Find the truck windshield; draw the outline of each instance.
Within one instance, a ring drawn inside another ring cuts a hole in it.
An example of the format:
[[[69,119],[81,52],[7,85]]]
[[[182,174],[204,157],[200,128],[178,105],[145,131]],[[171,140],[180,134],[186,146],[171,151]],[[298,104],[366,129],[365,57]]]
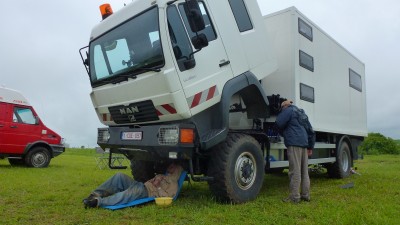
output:
[[[136,78],[136,75],[149,71],[158,71],[164,64],[164,58],[160,41],[158,11],[158,7],[154,7],[116,27],[93,41],[90,44],[89,57],[90,55],[90,75],[92,86],[97,86],[111,82],[118,82],[121,80],[125,80],[129,77]]]

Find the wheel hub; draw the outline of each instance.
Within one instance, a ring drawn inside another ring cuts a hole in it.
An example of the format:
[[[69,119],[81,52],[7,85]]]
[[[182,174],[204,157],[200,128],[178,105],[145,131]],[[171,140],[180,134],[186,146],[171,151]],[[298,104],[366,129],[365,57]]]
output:
[[[246,190],[250,188],[254,182],[255,180],[256,172],[255,170],[256,166],[256,162],[252,154],[251,154],[247,152],[243,152],[238,158],[235,165],[235,179],[237,184],[241,189]]]
[[[32,159],[32,164],[35,165],[39,165],[43,164],[46,160],[46,156],[43,154],[37,153],[39,154],[35,154]]]

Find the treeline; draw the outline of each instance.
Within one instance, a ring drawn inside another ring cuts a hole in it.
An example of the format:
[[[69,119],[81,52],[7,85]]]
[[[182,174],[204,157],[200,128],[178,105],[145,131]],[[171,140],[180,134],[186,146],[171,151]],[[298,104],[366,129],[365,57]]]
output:
[[[385,137],[385,136],[379,133],[369,133],[362,144],[359,149],[362,154],[369,155],[389,154],[393,154],[397,155],[400,154],[400,142],[399,140],[395,140],[389,137]]]

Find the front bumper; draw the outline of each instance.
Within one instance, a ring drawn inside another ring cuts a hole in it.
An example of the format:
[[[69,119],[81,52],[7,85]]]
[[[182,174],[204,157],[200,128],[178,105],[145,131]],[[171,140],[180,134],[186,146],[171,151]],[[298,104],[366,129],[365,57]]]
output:
[[[51,149],[52,149],[52,153],[53,157],[55,157],[63,153],[64,151],[65,153],[65,146],[63,145],[50,145]]]
[[[120,127],[98,128],[98,145],[104,149],[108,148],[113,152],[117,152],[125,154],[132,158],[143,160],[172,159],[188,159],[192,158],[194,150],[197,145],[195,126],[192,124],[175,124],[171,125],[153,125],[131,128],[133,127]],[[183,143],[180,141],[181,131],[185,129],[192,129],[194,135],[192,143]]]

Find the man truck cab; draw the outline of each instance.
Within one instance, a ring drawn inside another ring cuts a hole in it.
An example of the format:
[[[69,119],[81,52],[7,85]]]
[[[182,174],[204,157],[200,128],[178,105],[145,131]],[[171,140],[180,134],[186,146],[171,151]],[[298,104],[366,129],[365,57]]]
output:
[[[25,164],[30,167],[46,167],[49,165],[51,158],[59,155],[65,151],[61,136],[44,125],[36,113],[34,109],[28,102],[24,96],[17,91],[1,87],[0,88],[0,157],[2,158],[7,157],[11,165]]]

